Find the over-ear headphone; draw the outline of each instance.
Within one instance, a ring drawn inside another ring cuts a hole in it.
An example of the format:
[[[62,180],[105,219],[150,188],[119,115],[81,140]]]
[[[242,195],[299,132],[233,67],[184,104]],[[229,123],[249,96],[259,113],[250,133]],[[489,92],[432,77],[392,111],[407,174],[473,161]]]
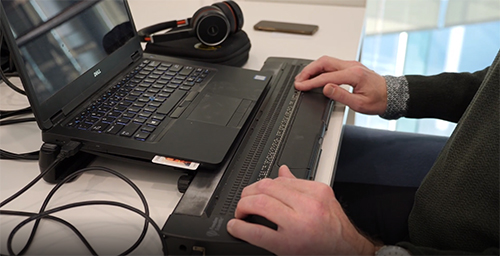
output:
[[[200,8],[191,18],[183,20],[174,20],[153,25],[139,30],[138,34],[143,42],[157,43],[172,40],[196,36],[200,42],[208,46],[215,46],[221,44],[229,35],[240,31],[243,25],[243,14],[239,6],[233,1],[224,1]],[[166,33],[157,35],[152,34],[167,29],[172,29]]]

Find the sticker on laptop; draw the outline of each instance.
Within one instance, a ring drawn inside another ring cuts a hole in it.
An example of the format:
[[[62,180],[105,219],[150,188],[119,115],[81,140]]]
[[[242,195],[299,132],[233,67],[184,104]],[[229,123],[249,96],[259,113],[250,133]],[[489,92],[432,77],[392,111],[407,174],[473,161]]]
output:
[[[255,75],[254,78],[254,80],[264,81],[268,78],[265,76],[259,75]]]
[[[176,159],[168,157],[160,156],[156,155],[152,160],[153,163],[165,165],[173,167],[181,168],[191,170],[196,170],[200,164],[198,163],[184,160]]]

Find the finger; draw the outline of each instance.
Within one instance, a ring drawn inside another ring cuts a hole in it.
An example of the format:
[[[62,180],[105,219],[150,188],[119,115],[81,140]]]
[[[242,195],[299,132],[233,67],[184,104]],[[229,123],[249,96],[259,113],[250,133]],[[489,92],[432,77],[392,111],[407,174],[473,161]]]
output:
[[[365,95],[354,94],[339,86],[334,84],[327,84],[323,89],[323,93],[326,97],[330,98],[335,101],[339,102],[346,105],[350,107],[355,111],[358,111],[357,107],[362,100],[364,96]]]
[[[233,236],[248,242],[254,245],[265,249],[269,251],[276,250],[278,246],[286,244],[283,237],[276,231],[261,225],[246,222],[242,220],[236,219],[231,219],[227,224],[227,231]]]
[[[305,81],[322,73],[327,72],[335,71],[345,69],[357,64],[357,62],[350,61],[346,61],[331,57],[323,56],[317,60],[312,62],[303,69],[295,78],[296,81],[299,82]]]
[[[333,73],[323,73],[319,75],[303,81],[296,81],[294,85],[297,90],[304,91],[308,91],[315,88],[319,88],[324,86],[328,83],[335,83],[335,81],[330,79],[335,78],[332,74]]]
[[[275,180],[269,179],[264,179],[250,185],[244,188],[242,192],[240,201],[246,197],[254,196],[259,195],[265,195],[273,198],[292,208],[295,202],[302,196],[300,191],[296,191],[296,188],[285,183],[279,180],[293,180],[295,179],[277,177]]]
[[[285,165],[282,165],[281,167],[280,165],[279,172],[278,176],[280,177],[291,178],[296,179],[296,178],[292,173],[289,168]]]
[[[296,83],[297,82],[301,82],[307,80],[320,74],[324,72],[325,72],[324,61],[321,61],[321,57],[320,59],[314,61],[309,64],[305,67],[303,69],[295,78]]]
[[[264,194],[274,198],[282,202],[291,208],[294,209],[297,204],[301,204],[301,201],[308,201],[312,195],[314,198],[314,191],[318,188],[318,183],[310,180],[296,179],[279,177],[273,180],[269,179],[265,179],[250,185],[244,188],[241,194],[241,198],[249,196]]]
[[[258,195],[254,195],[241,198],[237,205],[235,213],[235,217],[239,219],[243,219],[250,215],[257,215],[261,216],[278,225],[278,226],[285,221],[291,216],[293,215],[293,209],[287,205],[277,199],[264,194],[260,194]]]
[[[354,71],[357,68],[350,68],[346,69],[341,70],[324,73],[308,80],[300,82],[295,82],[295,87],[297,90],[306,91],[316,88],[322,87],[329,83],[337,85],[346,84],[355,87],[358,85],[360,79],[359,76],[359,72]]]

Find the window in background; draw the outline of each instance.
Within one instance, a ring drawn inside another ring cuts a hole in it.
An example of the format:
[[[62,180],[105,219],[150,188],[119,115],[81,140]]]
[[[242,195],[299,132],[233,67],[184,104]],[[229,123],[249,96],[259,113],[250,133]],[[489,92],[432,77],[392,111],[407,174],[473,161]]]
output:
[[[369,68],[382,75],[393,75],[397,76],[411,74],[431,75],[443,72],[472,72],[483,69],[490,65],[500,48],[500,1],[495,0],[367,0],[367,16],[366,33],[361,52],[361,62]],[[449,136],[456,124],[436,119],[410,119],[402,118],[396,121],[390,121],[374,116],[369,116],[356,113],[354,125],[384,129]]]

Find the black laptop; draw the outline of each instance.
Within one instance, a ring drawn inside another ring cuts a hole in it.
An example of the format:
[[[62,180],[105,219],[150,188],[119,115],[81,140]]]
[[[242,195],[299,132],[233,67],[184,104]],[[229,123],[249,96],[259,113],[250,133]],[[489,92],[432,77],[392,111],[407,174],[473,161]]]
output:
[[[263,99],[272,73],[196,62],[143,53],[140,42],[127,2],[123,0],[89,1],[60,0],[2,0],[0,13],[3,33],[9,46],[38,124],[42,131],[42,141],[62,145],[69,141],[82,142],[84,151],[160,162],[181,160],[211,166],[221,163],[243,128]]]

